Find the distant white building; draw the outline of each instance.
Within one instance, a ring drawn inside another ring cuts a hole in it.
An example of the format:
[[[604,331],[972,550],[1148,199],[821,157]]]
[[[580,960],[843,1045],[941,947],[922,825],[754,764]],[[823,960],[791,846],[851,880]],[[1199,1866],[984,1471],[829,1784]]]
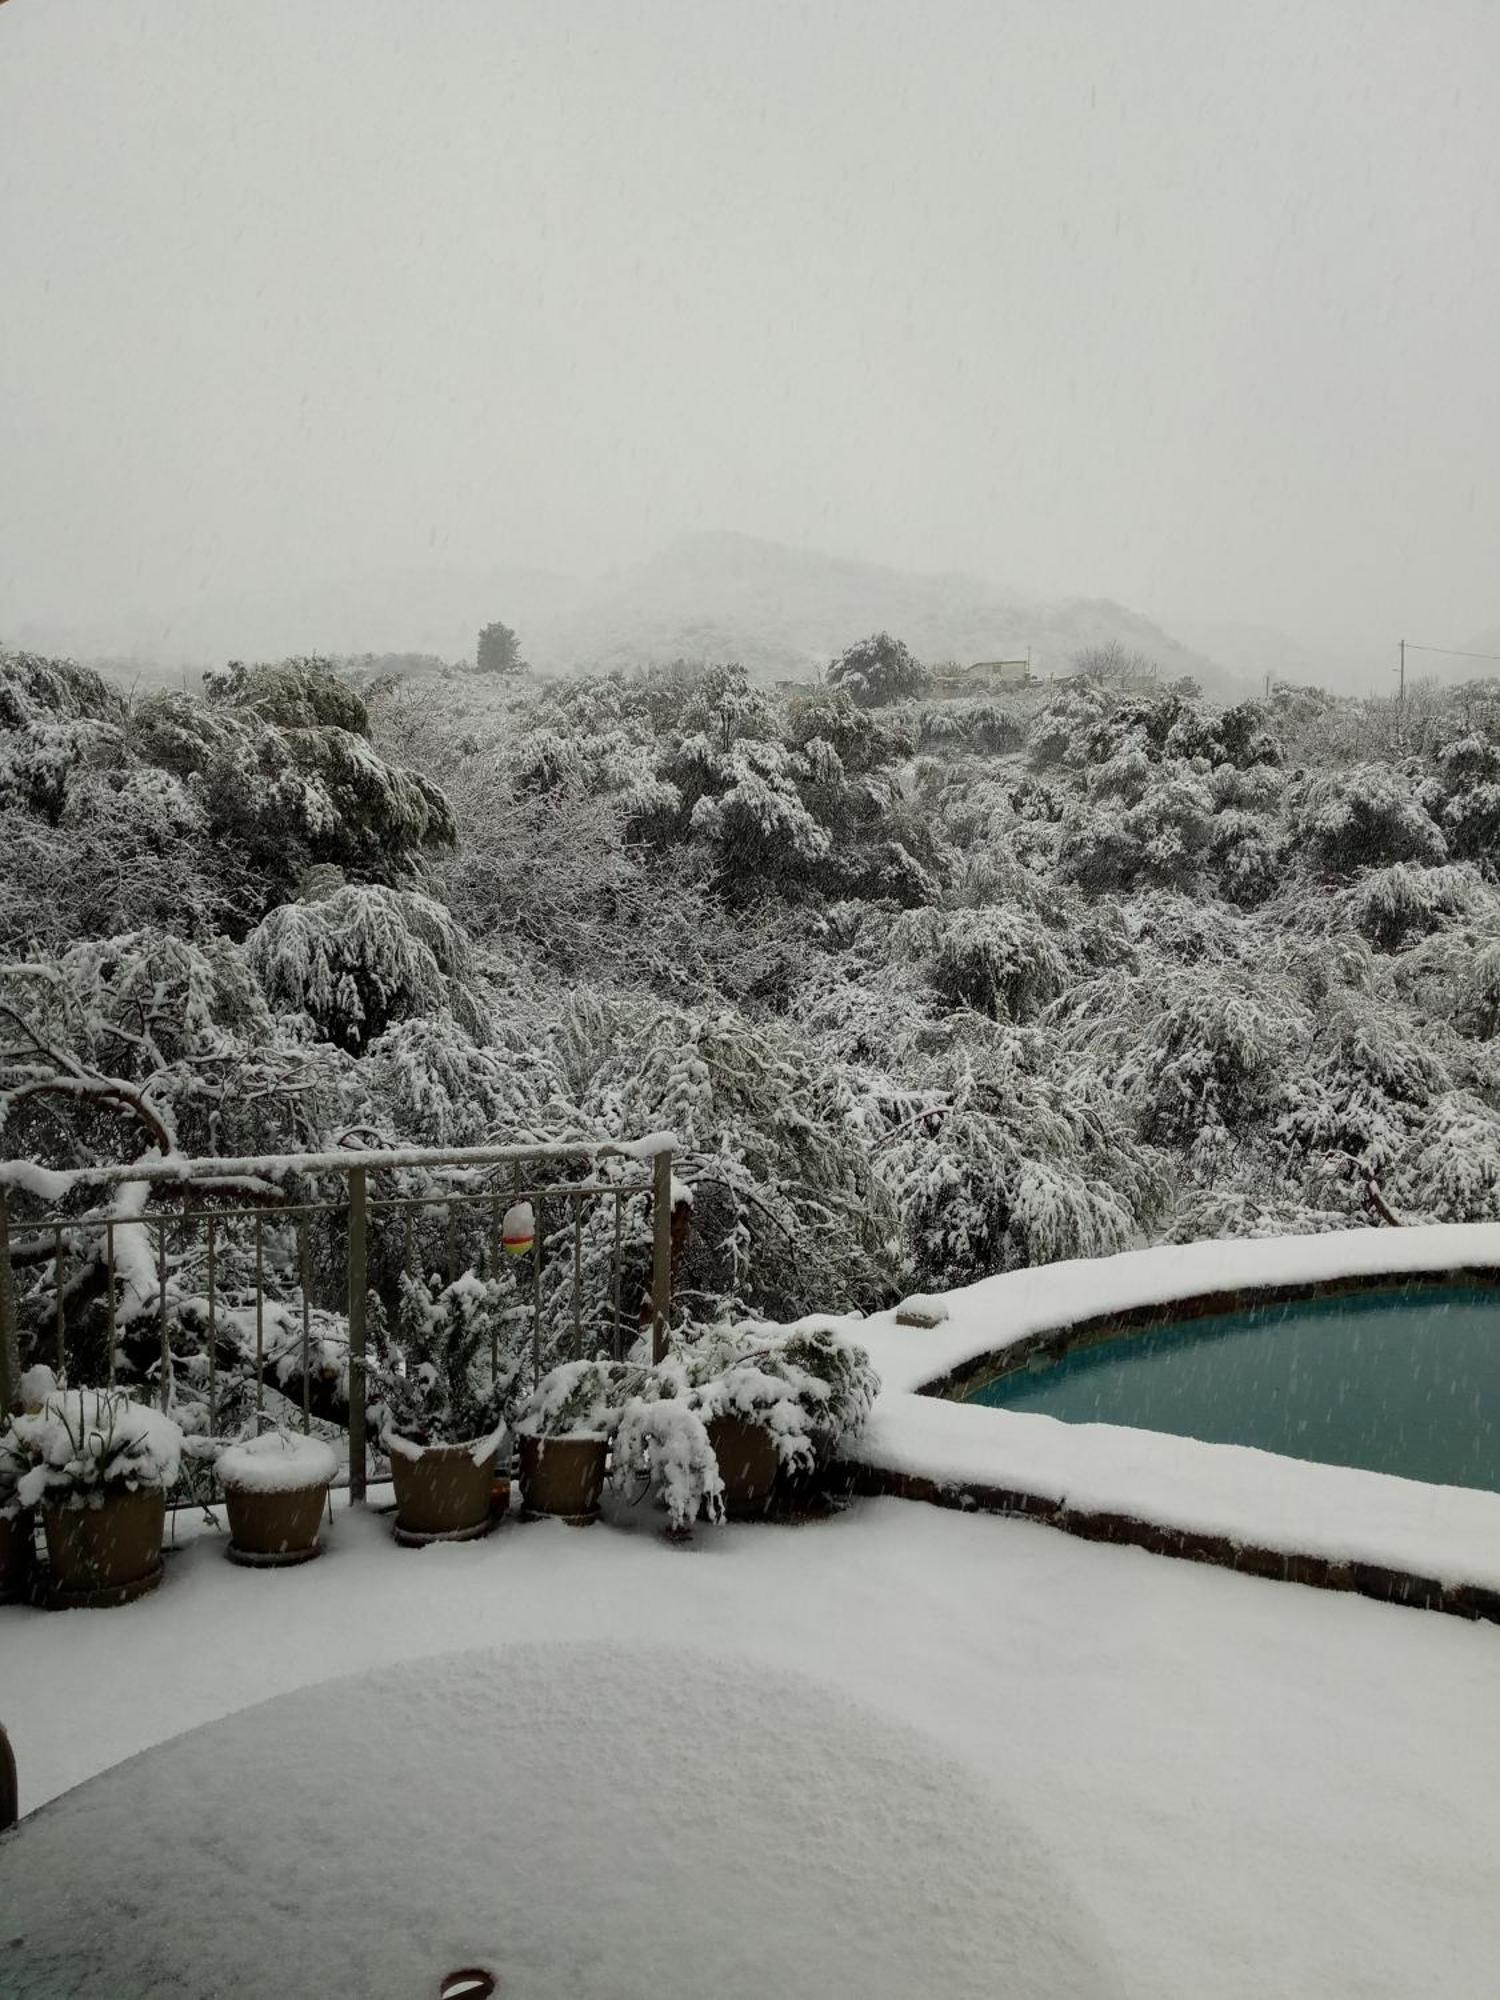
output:
[[[988,692],[996,688],[1028,685],[1032,678],[1029,648],[1026,656],[979,661],[966,666],[954,663],[934,667],[932,671],[932,692],[940,696]]]

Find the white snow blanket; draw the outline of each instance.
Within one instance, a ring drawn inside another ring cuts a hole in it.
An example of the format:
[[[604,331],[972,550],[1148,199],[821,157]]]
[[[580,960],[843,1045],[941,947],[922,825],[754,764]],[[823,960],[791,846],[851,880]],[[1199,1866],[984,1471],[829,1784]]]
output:
[[[340,1994],[380,2000],[435,1994],[447,1972],[476,1963],[495,1972],[506,2000],[825,2000],[841,1993],[867,2000],[1095,2000],[1124,1993],[1107,1946],[1054,1857],[930,1738],[816,1682],[674,1647],[632,1647],[615,1642],[471,1652],[374,1671],[279,1697],[130,1760],[24,1822],[2,1854],[7,1909],[4,1990],[11,2000],[200,2000],[209,1989],[249,2000]],[[80,1855],[87,1854],[88,1896],[76,1893]]]

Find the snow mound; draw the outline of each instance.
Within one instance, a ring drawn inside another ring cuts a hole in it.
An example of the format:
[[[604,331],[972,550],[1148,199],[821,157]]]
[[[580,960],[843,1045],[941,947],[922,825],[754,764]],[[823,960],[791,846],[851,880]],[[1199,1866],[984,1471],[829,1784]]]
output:
[[[216,1460],[216,1472],[223,1487],[265,1493],[294,1491],[333,1481],[338,1463],[332,1447],[323,1439],[280,1431],[269,1431],[257,1437],[229,1447]]]
[[[1099,2000],[1122,1993],[1102,1941],[1035,1836],[1014,1822],[929,1738],[809,1679],[669,1648],[612,1643],[453,1654],[306,1688],[205,1726],[105,1773],[33,1815],[5,1843],[9,1996],[201,1998],[206,1982],[246,2000],[328,1992],[389,2000],[436,1992],[442,1974],[464,1964],[491,1967],[507,2000],[758,2000],[860,1995],[862,2000]],[[353,1769],[361,1771],[359,1812],[338,1810]],[[87,1851],[90,1893],[77,1896],[78,1854]]]

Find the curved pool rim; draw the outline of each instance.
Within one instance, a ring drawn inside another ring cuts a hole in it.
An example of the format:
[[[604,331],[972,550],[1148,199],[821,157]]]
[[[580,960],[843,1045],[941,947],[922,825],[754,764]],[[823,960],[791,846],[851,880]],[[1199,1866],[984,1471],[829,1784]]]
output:
[[[851,1491],[1018,1518],[1090,1540],[1134,1547],[1155,1554],[1227,1568],[1255,1577],[1364,1596],[1378,1601],[1500,1625],[1500,1590],[1478,1582],[1459,1582],[1392,1563],[1330,1556],[1258,1539],[1193,1529],[1136,1512],[1075,1506],[1054,1494],[967,1478],[959,1480],[862,1464],[856,1459],[847,1466]],[[1059,1359],[1079,1347],[1264,1306],[1401,1289],[1500,1288],[1500,1265],[1463,1261],[1209,1290],[1140,1304],[1029,1331],[1002,1348],[992,1349],[913,1386],[916,1396],[958,1402],[982,1384],[1026,1367],[1031,1358]],[[1215,1443],[1202,1446],[1209,1451],[1237,1449]]]
[[[1030,1331],[1004,1346],[979,1355],[919,1385],[917,1394],[961,1402],[986,1385],[1037,1364],[1048,1365],[1082,1349],[1129,1337],[1173,1329],[1195,1320],[1217,1318],[1283,1305],[1393,1291],[1439,1290],[1458,1286],[1494,1289],[1500,1298],[1500,1266],[1465,1265],[1363,1273],[1332,1278],[1220,1289],[1141,1304]]]

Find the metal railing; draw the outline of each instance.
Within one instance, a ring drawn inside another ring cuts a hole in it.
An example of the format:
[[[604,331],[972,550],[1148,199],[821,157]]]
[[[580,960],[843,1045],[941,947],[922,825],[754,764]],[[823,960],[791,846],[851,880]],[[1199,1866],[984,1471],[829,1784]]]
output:
[[[78,1213],[17,1213],[45,1203],[63,1183],[26,1162],[0,1162],[0,1414],[12,1407],[20,1376],[18,1271],[50,1266],[54,1297],[51,1360],[71,1382],[80,1372],[69,1366],[69,1242],[81,1234],[103,1243],[73,1270],[103,1269],[105,1381],[113,1383],[120,1331],[120,1246],[153,1242],[159,1325],[158,1393],[164,1408],[174,1393],[174,1362],[168,1278],[174,1234],[180,1257],[194,1230],[201,1230],[205,1253],[207,1394],[210,1430],[219,1409],[220,1258],[236,1223],[251,1236],[257,1422],[265,1390],[267,1306],[265,1258],[268,1234],[292,1231],[299,1282],[302,1422],[311,1427],[312,1231],[320,1220],[345,1242],[342,1302],[347,1323],[347,1419],[350,1499],[363,1500],[367,1483],[368,1346],[372,1229],[400,1218],[403,1242],[395,1268],[411,1271],[414,1234],[424,1211],[437,1211],[444,1228],[448,1281],[455,1281],[460,1254],[502,1268],[502,1214],[515,1201],[531,1201],[535,1216],[528,1303],[512,1310],[530,1312],[532,1379],[543,1371],[544,1274],[551,1216],[565,1218],[549,1235],[571,1240],[570,1354],[581,1357],[591,1326],[597,1353],[606,1327],[617,1359],[626,1345],[623,1225],[628,1203],[650,1203],[650,1272],[630,1339],[650,1325],[653,1362],[666,1354],[672,1290],[672,1134],[656,1134],[634,1142],[437,1149],[359,1150],[229,1159],[164,1158],[85,1169],[64,1177],[68,1199],[101,1198]],[[607,1301],[589,1314],[584,1299],[585,1205],[614,1203]],[[334,1200],[284,1199],[283,1182],[342,1178],[344,1192]],[[417,1192],[379,1193],[380,1176],[400,1174],[423,1181]],[[601,1162],[621,1162],[623,1177],[599,1177]],[[125,1191],[145,1189],[139,1209]],[[569,1167],[584,1169],[582,1179],[565,1178]],[[139,1297],[141,1260],[132,1254]],[[455,1185],[430,1184],[445,1174]],[[180,1205],[163,1205],[178,1190]]]

